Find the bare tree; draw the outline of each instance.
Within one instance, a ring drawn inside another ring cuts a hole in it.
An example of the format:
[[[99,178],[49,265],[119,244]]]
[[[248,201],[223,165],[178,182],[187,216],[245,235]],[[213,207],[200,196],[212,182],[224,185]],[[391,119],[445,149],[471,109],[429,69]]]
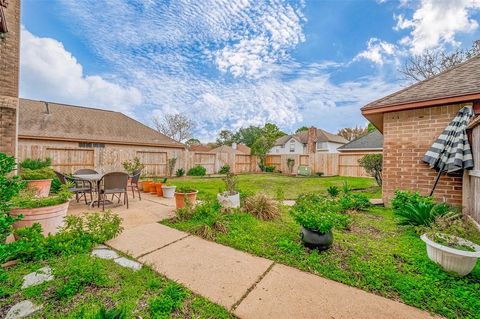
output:
[[[353,128],[343,128],[338,131],[337,135],[341,136],[350,141],[365,135],[368,133],[368,127],[364,128],[357,126]]]
[[[182,142],[192,137],[192,132],[195,126],[194,122],[186,116],[181,114],[165,114],[162,118],[158,117],[153,117],[152,122],[155,127],[157,131],[179,142]]]
[[[432,50],[428,50],[420,54],[410,56],[399,70],[399,72],[403,74],[407,80],[422,81],[432,77],[437,74],[450,68],[471,58],[480,54],[480,39],[473,42],[472,47],[466,50],[459,48],[452,52],[448,53],[444,51],[440,48]]]

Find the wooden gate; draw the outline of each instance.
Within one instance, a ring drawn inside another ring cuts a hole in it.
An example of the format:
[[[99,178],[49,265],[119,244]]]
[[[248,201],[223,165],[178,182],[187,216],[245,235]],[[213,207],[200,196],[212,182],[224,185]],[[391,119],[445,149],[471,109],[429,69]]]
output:
[[[265,165],[268,166],[274,166],[276,170],[281,170],[281,155],[268,155],[266,156]]]
[[[463,186],[463,204],[464,212],[470,216],[478,223],[480,223],[480,122],[477,122],[476,125],[472,129],[471,139],[472,153],[475,164],[474,165],[474,170],[464,171]]]
[[[215,173],[216,163],[216,154],[214,153],[194,153],[192,167],[199,165],[205,167],[206,169],[206,174],[213,174]]]
[[[52,167],[56,170],[65,173],[70,174],[75,172],[76,170],[84,168],[94,168],[94,149],[78,149],[56,148],[46,148],[45,153],[45,157],[51,158],[52,162]]]
[[[137,156],[140,160],[140,162],[144,164],[145,167],[142,173],[146,175],[161,176],[167,176],[167,154],[168,153],[164,152],[137,151]]]
[[[246,155],[236,154],[235,157],[235,168],[234,172],[237,173],[246,173],[251,171],[251,157],[250,155]]]

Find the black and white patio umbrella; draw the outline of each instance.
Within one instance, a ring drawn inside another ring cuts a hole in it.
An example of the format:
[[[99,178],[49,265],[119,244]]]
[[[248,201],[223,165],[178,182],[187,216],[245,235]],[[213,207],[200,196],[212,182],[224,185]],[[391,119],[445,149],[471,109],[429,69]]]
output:
[[[466,169],[472,169],[474,165],[471,150],[466,131],[469,122],[473,115],[472,107],[468,106],[464,106],[457,114],[423,157],[423,161],[429,164],[431,168],[436,169],[438,173],[431,191],[430,195],[432,195],[435,189],[442,172],[451,173]]]

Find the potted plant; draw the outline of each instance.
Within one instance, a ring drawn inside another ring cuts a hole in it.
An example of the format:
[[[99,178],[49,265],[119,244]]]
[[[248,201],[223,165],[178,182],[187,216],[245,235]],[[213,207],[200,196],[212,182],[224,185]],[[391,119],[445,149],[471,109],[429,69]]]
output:
[[[219,202],[223,207],[232,208],[240,208],[240,196],[236,186],[237,184],[237,180],[234,174],[229,171],[223,179],[226,187],[226,191],[221,193],[217,194],[217,198]]]
[[[23,180],[27,181],[27,188],[34,190],[34,195],[38,197],[45,197],[49,196],[52,180],[55,176],[55,172],[50,167],[52,159],[48,158],[44,160],[37,159],[35,160],[31,159],[27,159],[20,163],[21,170],[20,175]]]
[[[153,181],[147,180],[145,182],[144,180],[142,184],[142,188],[143,192],[148,193],[150,192],[150,189],[153,183]]]
[[[154,182],[156,193],[158,196],[163,197],[163,192],[162,185],[166,183],[167,179],[168,178],[165,178],[161,179],[157,178],[153,180],[155,181]]]
[[[475,266],[478,258],[480,257],[480,246],[460,237],[442,233],[430,232],[422,235],[421,238],[426,244],[427,254],[430,259],[441,266],[446,271],[455,273],[461,276],[465,276],[471,272]]]
[[[199,191],[187,186],[182,186],[184,187],[179,187],[175,192],[176,209],[182,208],[189,205],[194,206],[196,202],[196,198]]]
[[[44,235],[55,234],[64,223],[64,219],[67,214],[69,204],[72,194],[68,189],[70,185],[61,185],[59,193],[46,197],[36,197],[33,191],[28,189],[24,190],[12,200],[12,205],[13,207],[10,212],[10,215],[16,217],[22,217],[18,220],[12,225],[16,229],[33,226],[36,223],[40,224]]]
[[[122,163],[122,164],[124,168],[128,173],[128,174],[133,175],[136,171],[141,170],[144,168],[144,165],[141,163],[139,158],[135,156],[133,160],[127,160],[123,162]]]
[[[332,229],[335,227],[345,228],[349,224],[348,216],[341,214],[339,206],[333,200],[317,195],[314,194],[301,196],[291,210],[294,220],[301,225],[301,238],[305,246],[321,250],[326,250],[333,244],[333,234]]]
[[[173,198],[175,195],[176,186],[172,185],[168,184],[170,183],[166,183],[161,186],[162,187],[163,195],[164,198]]]

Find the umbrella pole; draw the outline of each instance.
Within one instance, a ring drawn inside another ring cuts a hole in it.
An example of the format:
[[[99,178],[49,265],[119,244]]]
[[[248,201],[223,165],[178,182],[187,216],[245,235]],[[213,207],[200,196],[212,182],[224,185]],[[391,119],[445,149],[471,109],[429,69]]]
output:
[[[430,193],[429,196],[432,196],[437,185],[441,175],[442,171],[443,170],[439,170],[439,171],[434,182],[434,184]]]

